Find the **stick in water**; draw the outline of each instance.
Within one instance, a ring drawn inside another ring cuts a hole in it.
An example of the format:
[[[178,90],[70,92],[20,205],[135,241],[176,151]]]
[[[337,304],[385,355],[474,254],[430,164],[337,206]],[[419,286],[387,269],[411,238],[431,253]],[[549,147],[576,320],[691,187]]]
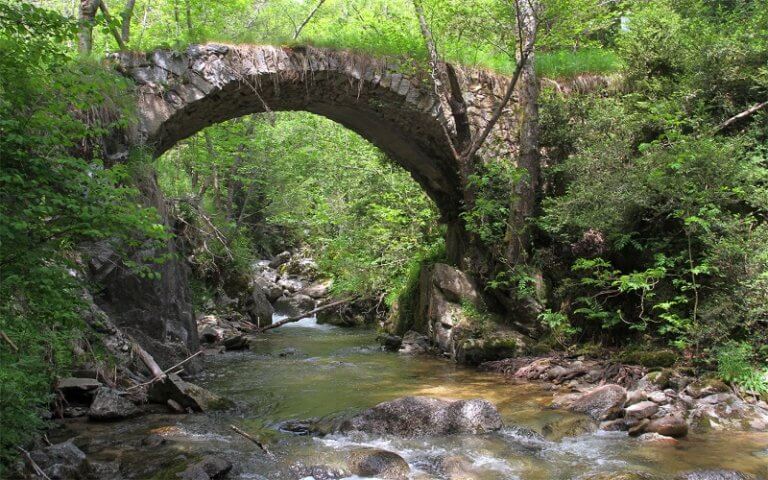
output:
[[[246,432],[233,425],[230,425],[231,429],[242,436],[254,443],[269,456],[274,459],[275,457],[268,449],[265,444],[264,444]]]
[[[304,318],[310,317],[315,314],[322,311],[347,303],[354,299],[344,299],[317,308],[308,312],[293,317],[289,317],[269,325],[257,329],[258,332],[263,332],[267,330],[279,327],[285,324],[298,321]]]
[[[156,381],[163,379],[166,375],[179,367],[183,365],[203,352],[203,350],[199,350],[199,351],[193,354],[182,361],[171,367],[163,371],[160,376],[156,376],[149,381],[130,387],[125,390],[131,390],[143,386],[148,385]]]

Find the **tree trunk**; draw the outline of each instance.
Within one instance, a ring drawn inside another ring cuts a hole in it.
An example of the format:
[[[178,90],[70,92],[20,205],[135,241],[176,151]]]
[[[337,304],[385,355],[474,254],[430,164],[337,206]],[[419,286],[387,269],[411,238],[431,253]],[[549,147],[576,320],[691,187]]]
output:
[[[538,105],[539,85],[535,70],[534,52],[532,48],[521,70],[519,94],[520,122],[518,142],[519,148],[518,167],[525,170],[525,175],[516,185],[511,203],[507,231],[507,261],[512,265],[526,263],[528,259],[531,233],[527,220],[534,215],[540,174]],[[522,24],[520,28],[522,36],[521,40],[522,44],[533,45],[537,27],[536,0],[521,0],[518,4]],[[522,50],[517,55],[525,55]]]
[[[95,16],[100,4],[100,0],[80,0],[78,19],[78,50],[81,55],[89,55],[92,50],[93,37],[92,34]]]
[[[128,0],[121,14],[121,35],[124,43],[127,44],[130,39],[130,25],[136,0]]]

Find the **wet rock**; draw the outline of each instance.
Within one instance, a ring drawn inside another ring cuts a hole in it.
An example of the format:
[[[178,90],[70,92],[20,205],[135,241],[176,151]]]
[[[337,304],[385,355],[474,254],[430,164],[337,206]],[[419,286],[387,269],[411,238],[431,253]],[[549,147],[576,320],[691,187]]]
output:
[[[296,356],[300,354],[300,351],[295,348],[291,347],[288,347],[277,353],[279,357],[285,357]]]
[[[645,428],[645,432],[657,433],[661,435],[678,438],[686,436],[688,432],[688,425],[683,417],[676,415],[667,415],[667,416],[651,420],[651,421]]]
[[[641,435],[645,432],[647,427],[650,423],[650,419],[643,419],[633,426],[629,428],[628,433],[629,437],[630,436],[636,437]]]
[[[591,417],[579,415],[580,416],[569,416],[558,419],[545,424],[542,430],[543,435],[549,440],[554,441],[559,441],[567,437],[574,437],[593,432],[597,429],[597,423]]]
[[[635,390],[627,392],[627,399],[625,403],[625,407],[647,400],[647,395],[645,391],[641,390]]]
[[[97,392],[88,412],[88,416],[90,420],[99,421],[107,421],[118,420],[131,417],[139,413],[139,411],[133,403],[127,399],[119,395],[118,391],[108,388],[102,387]]]
[[[147,447],[152,448],[156,448],[166,444],[167,440],[163,436],[156,434],[150,434],[145,437],[141,439],[141,445]]]
[[[629,472],[606,472],[602,473],[590,474],[578,477],[578,480],[654,480],[655,477],[645,473]]]
[[[291,253],[288,251],[283,251],[275,256],[269,263],[268,266],[271,268],[277,268],[282,265],[288,262],[291,258]]]
[[[457,455],[452,455],[440,459],[437,468],[443,476],[449,480],[459,480],[472,479],[476,477],[475,473],[472,470],[471,462],[464,457]]]
[[[403,342],[403,338],[399,336],[395,335],[387,334],[382,337],[381,340],[383,346],[386,351],[397,352],[401,347]]]
[[[277,313],[288,316],[296,316],[314,309],[315,307],[315,300],[306,295],[297,294],[290,296],[281,296],[275,303],[274,308]]]
[[[63,409],[63,414],[65,418],[77,418],[85,416],[88,414],[89,408],[80,406],[68,406]]]
[[[396,480],[407,479],[410,469],[407,463],[403,458],[396,453],[380,449],[370,448],[363,448],[350,451],[348,463],[350,472],[353,474],[365,477],[372,477]]]
[[[691,383],[685,387],[685,392],[695,399],[719,393],[728,392],[730,391],[729,387],[723,382],[717,379],[703,379]]]
[[[227,351],[243,350],[249,348],[249,342],[247,338],[242,335],[234,335],[224,339],[222,343],[224,347]]]
[[[226,408],[231,405],[231,402],[216,395],[211,392],[191,383],[185,381],[175,374],[170,374],[164,380],[155,382],[150,386],[148,397],[151,402],[163,404],[167,404],[169,399],[181,406],[184,410],[189,409],[197,412],[214,410]]]
[[[672,437],[661,435],[657,433],[644,433],[638,437],[638,440],[644,442],[648,443],[661,444],[673,446],[679,444],[679,441]]]
[[[599,429],[606,431],[627,431],[638,424],[640,420],[623,418],[606,421],[601,422]]]
[[[343,468],[326,465],[313,465],[309,466],[302,464],[297,464],[290,467],[291,472],[298,478],[304,479],[304,478],[309,477],[318,480],[335,480],[350,476],[350,472],[349,472]]]
[[[692,430],[698,432],[738,430],[746,430],[763,431],[768,429],[768,411],[757,405],[749,404],[730,394],[718,393],[696,400],[689,417]]]
[[[625,409],[625,414],[626,418],[631,419],[636,419],[638,420],[651,417],[659,410],[659,405],[651,401],[646,400],[635,404],[631,405]]]
[[[202,343],[206,343],[210,344],[218,342],[222,340],[223,334],[223,330],[210,325],[208,325],[199,330],[199,338]]]
[[[516,356],[526,345],[521,335],[511,332],[494,332],[486,338],[475,338],[461,339],[461,328],[457,326],[454,330],[454,338],[455,352],[454,357],[456,361],[463,364],[477,366],[484,362],[492,361]]]
[[[253,278],[254,285],[260,289],[265,295],[269,302],[273,302],[277,300],[282,294],[283,290],[276,282],[264,277],[262,273]]]
[[[441,435],[463,433],[484,433],[497,430],[502,427],[501,416],[494,405],[482,399],[458,400],[451,401],[432,397],[418,396],[414,397],[405,397],[388,402],[381,403],[343,422],[340,427],[341,432],[360,431],[375,434],[387,434],[403,436]]]
[[[648,400],[658,404],[664,404],[669,403],[669,400],[664,392],[660,391],[655,391],[648,394]]]
[[[205,456],[202,460],[189,467],[183,472],[178,475],[182,480],[218,480],[223,479],[232,468],[232,464],[228,460],[215,456]]]
[[[626,400],[626,391],[622,386],[610,384],[594,388],[574,401],[569,410],[579,413],[584,413],[595,419],[610,419],[609,417],[616,415],[621,411]]]
[[[398,351],[399,353],[408,354],[419,354],[426,353],[429,349],[429,340],[427,336],[414,331],[409,331],[403,336],[401,345]]]
[[[42,449],[30,452],[30,456],[51,480],[84,480],[90,478],[92,474],[92,468],[87,459],[85,453],[80,450],[71,440],[65,442],[52,445]]]
[[[684,473],[676,477],[676,480],[755,480],[754,476],[734,470],[726,470],[722,469],[720,470],[702,470]]]
[[[260,327],[272,324],[272,318],[274,311],[272,305],[264,292],[257,284],[252,289],[245,303],[245,310],[253,323]]]
[[[300,293],[316,299],[327,297],[329,295],[331,287],[334,283],[330,280],[326,280],[328,281],[318,282],[313,284],[301,290]]]
[[[287,295],[296,293],[303,289],[304,289],[305,285],[303,281],[297,278],[280,278],[277,282],[278,286],[288,293]]]

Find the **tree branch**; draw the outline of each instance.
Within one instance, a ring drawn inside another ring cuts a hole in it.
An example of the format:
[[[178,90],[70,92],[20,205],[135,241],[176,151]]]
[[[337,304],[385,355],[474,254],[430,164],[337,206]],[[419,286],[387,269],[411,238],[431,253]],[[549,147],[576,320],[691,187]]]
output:
[[[292,317],[287,318],[266,326],[262,327],[257,330],[260,333],[275,328],[279,327],[288,323],[292,323],[311,316],[322,311],[348,303],[354,299],[347,298],[347,299],[340,300],[317,308],[308,312]]]
[[[740,121],[745,118],[749,117],[760,110],[768,107],[768,101],[766,101],[753,106],[750,108],[728,119],[717,126],[714,133],[720,133],[725,130],[726,130],[735,123]]]
[[[303,29],[309,22],[317,12],[321,6],[325,3],[326,0],[320,0],[319,2],[302,23],[294,30],[293,41],[297,40],[300,34]]]

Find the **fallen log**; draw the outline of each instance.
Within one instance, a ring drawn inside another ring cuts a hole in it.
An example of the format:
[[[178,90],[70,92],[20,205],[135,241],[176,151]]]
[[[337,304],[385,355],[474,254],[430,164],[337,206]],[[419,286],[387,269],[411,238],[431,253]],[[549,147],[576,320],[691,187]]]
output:
[[[256,329],[257,332],[262,333],[268,330],[279,327],[288,323],[292,323],[311,316],[323,311],[351,302],[353,299],[348,298],[334,302],[328,304],[317,308],[310,311],[293,317],[289,317],[269,325]]]
[[[144,386],[149,385],[156,381],[160,380],[164,378],[170,373],[178,373],[173,371],[180,367],[203,352],[203,350],[199,350],[199,351],[193,354],[182,361],[167,369],[161,372],[160,376],[156,375],[150,380],[146,382],[132,386],[125,390],[130,390],[138,388]]]
[[[135,341],[133,344],[133,350],[147,367],[150,371],[154,379],[158,378],[162,378],[166,375],[163,370],[156,362],[152,356],[137,343]]]
[[[260,441],[246,432],[233,425],[230,425],[231,429],[240,435],[256,444],[266,454],[274,459],[274,456],[268,449],[265,444]]]

